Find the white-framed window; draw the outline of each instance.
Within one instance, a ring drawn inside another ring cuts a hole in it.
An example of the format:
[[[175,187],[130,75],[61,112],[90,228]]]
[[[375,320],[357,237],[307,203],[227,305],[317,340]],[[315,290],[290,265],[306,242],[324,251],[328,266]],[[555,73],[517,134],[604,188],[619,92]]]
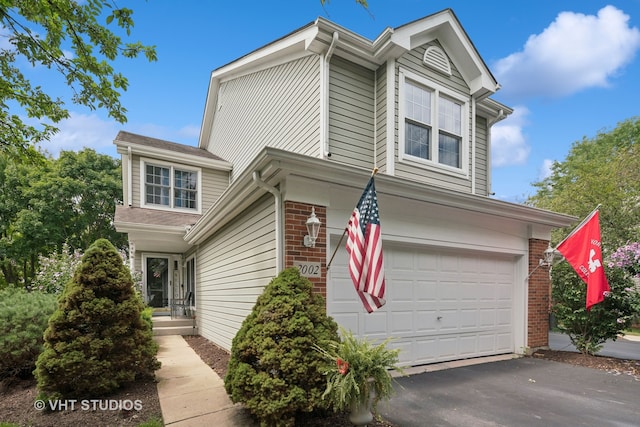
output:
[[[400,116],[399,136],[400,160],[436,167],[455,174],[466,174],[468,167],[468,148],[469,144],[467,126],[468,108],[469,100],[458,94],[424,78],[406,70],[400,70],[399,93]]]
[[[201,196],[201,170],[197,168],[171,164],[157,160],[141,159],[141,206],[161,209],[184,210],[200,214]]]

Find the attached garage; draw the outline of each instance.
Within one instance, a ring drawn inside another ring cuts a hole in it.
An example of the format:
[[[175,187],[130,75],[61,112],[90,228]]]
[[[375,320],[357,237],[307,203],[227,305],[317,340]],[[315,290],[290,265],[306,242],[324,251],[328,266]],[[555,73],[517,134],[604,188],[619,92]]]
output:
[[[327,304],[329,313],[341,325],[362,336],[377,338],[393,337],[393,347],[400,347],[402,364],[414,365],[515,352],[514,330],[516,322],[514,318],[516,290],[515,286],[518,256],[437,248],[414,245],[406,246],[385,242],[384,252],[387,304],[373,314],[367,314],[355,292],[346,266],[347,252],[341,247],[328,274]]]

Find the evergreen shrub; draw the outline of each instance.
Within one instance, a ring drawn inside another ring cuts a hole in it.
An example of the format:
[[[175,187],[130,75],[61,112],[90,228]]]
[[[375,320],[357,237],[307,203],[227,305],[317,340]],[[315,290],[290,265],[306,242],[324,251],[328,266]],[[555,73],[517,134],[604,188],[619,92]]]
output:
[[[23,289],[10,287],[0,291],[0,379],[16,377],[24,378],[30,376],[35,366],[36,361],[43,348],[43,334],[47,326],[48,319],[55,310],[56,306],[56,299],[54,295],[37,292],[28,292]]]
[[[322,373],[326,370],[328,362],[315,346],[325,348],[331,343],[339,340],[336,321],[326,315],[325,301],[323,297],[312,292],[312,285],[309,280],[301,276],[297,268],[288,268],[271,281],[257,301],[252,311],[243,323],[233,341],[228,370],[225,380],[225,387],[233,402],[242,402],[263,426],[294,426],[296,416],[310,413],[317,409],[326,409],[327,403],[321,399],[326,386],[326,380]]]
[[[156,358],[158,346],[153,340],[150,323],[142,318],[143,303],[135,293],[131,276],[120,255],[107,239],[98,239],[84,254],[80,265],[60,297],[58,308],[51,317],[45,336],[44,350],[38,359],[35,372],[41,395],[51,398],[76,398],[104,396],[137,379],[152,376],[160,365]]]

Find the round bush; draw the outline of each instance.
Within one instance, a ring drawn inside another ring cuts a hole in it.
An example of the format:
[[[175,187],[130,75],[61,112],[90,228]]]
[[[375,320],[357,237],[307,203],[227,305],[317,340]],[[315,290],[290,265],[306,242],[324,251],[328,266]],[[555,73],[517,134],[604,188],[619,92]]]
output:
[[[52,316],[44,336],[45,340],[44,349],[37,362],[36,374],[39,389],[45,396],[78,398],[103,396],[139,378],[152,376],[159,365],[156,356],[158,346],[154,341],[149,323],[142,318],[143,303],[135,293],[131,276],[121,257],[111,243],[104,239],[99,239],[85,252],[80,266],[60,297],[59,306]]]
[[[0,379],[12,377],[29,377],[35,367],[36,361],[43,348],[43,335],[49,318],[56,308],[56,299],[55,295],[36,292],[28,292],[19,288],[7,288],[0,291]]]
[[[308,413],[327,406],[321,397],[326,387],[326,380],[322,373],[328,365],[322,354],[315,349],[315,344],[325,348],[328,343],[338,341],[337,324],[327,316],[323,297],[312,292],[312,283],[300,275],[297,268],[289,268],[271,281],[257,301],[251,313],[245,320],[233,341],[228,373],[225,379],[225,387],[233,402],[241,402],[260,420],[261,425],[276,426],[294,425],[297,414]]]

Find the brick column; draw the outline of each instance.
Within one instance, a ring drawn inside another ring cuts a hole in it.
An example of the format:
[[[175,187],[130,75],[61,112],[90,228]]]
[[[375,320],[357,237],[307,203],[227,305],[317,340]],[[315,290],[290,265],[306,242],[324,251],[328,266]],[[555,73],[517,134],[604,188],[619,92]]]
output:
[[[529,256],[528,303],[527,336],[527,347],[531,350],[542,347],[548,347],[549,316],[551,289],[551,281],[549,275],[549,267],[543,266],[539,266],[539,260],[544,258],[544,251],[548,248],[549,240],[529,239]]]
[[[320,277],[309,277],[309,280],[313,283],[314,291],[320,294],[326,299],[326,207],[297,202],[284,201],[284,244],[285,248],[284,261],[284,267],[287,268],[297,265],[297,262],[306,262],[319,263],[320,267]],[[303,241],[304,237],[307,233],[306,222],[312,210],[312,206],[315,210],[315,213],[321,224],[319,235],[313,248],[308,248],[304,246]]]

